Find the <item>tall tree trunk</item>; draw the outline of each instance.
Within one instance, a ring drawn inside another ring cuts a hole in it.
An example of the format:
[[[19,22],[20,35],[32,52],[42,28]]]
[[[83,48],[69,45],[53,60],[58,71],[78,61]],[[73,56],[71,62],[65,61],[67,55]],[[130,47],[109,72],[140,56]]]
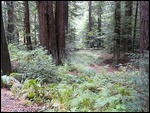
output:
[[[116,35],[115,34],[114,45],[114,50],[113,54],[114,52],[113,58],[114,56],[114,63],[116,66],[119,62],[120,50],[120,23],[121,15],[120,17],[121,13],[120,15],[121,11],[120,6],[120,1],[115,1],[115,27],[114,32]]]
[[[65,3],[64,4],[65,12],[64,17],[65,15],[65,33],[68,34],[68,1],[64,1]]]
[[[140,48],[142,54],[146,49],[149,50],[149,1],[140,1]]]
[[[136,35],[136,31],[137,21],[138,7],[138,1],[136,1],[136,9],[135,13],[134,26],[133,38],[132,43],[132,51],[134,51],[134,47]]]
[[[98,10],[98,28],[99,36],[101,36],[101,14],[102,10],[101,5]],[[101,39],[97,39],[97,46],[100,47],[102,42],[102,40]]]
[[[92,1],[89,1],[89,22],[88,26],[89,25],[88,27],[89,33],[92,29],[92,22],[91,11]]]
[[[87,42],[87,46],[91,48],[92,46],[93,48],[93,44],[91,40],[92,38],[90,34],[90,33],[92,30],[92,22],[91,11],[92,1],[88,1],[89,13],[89,15],[88,20],[89,18],[88,26],[88,30],[89,34],[88,32]]]
[[[57,44],[56,40],[55,25],[54,17],[53,12],[53,8],[52,1],[37,1],[38,13],[39,21],[39,25],[40,29],[39,30],[40,38],[40,42],[43,47],[47,47],[46,48],[49,52],[50,53],[52,54],[53,60],[56,63],[58,63],[58,55]]]
[[[36,18],[36,14],[35,12],[34,19],[34,44],[36,45],[37,44],[36,35],[37,24],[35,23],[37,23],[36,20],[37,16]]]
[[[7,10],[4,10],[4,19],[3,17],[4,21],[4,25],[5,33],[5,37],[7,37],[6,31],[7,27]],[[4,7],[8,6],[7,5],[5,0],[4,3]]]
[[[101,13],[102,9],[101,11],[101,5],[98,10],[98,29],[99,35],[101,35],[100,31],[101,33]]]
[[[127,20],[125,26],[125,33],[126,37],[124,43],[125,41],[125,51],[128,51],[126,52],[131,51],[132,47],[132,1],[125,1],[125,17]]]
[[[15,27],[14,34],[14,41],[18,46],[19,42],[19,32],[18,27],[15,23],[14,26]],[[14,12],[14,23],[18,22],[17,21],[17,14],[18,13]]]
[[[17,29],[16,34],[16,42],[18,46],[19,44],[19,31]]]
[[[29,12],[29,8],[28,1],[24,1],[25,9],[25,19],[24,17],[25,28],[26,42],[26,43],[28,50],[32,50],[31,40],[30,31],[30,25]]]
[[[14,10],[13,1],[6,1],[7,6],[8,10],[7,14],[8,12],[8,18],[7,31],[7,39],[8,43],[10,43],[14,42],[14,28],[15,30],[14,21]]]
[[[23,33],[24,39],[23,40],[24,44],[26,44],[26,40],[25,29],[25,25],[24,27],[24,35]]]
[[[48,33],[49,35],[48,31],[49,33],[48,24],[48,5],[47,1],[37,1],[38,16],[39,20],[39,31],[40,45],[44,47],[45,49],[49,51],[49,38],[48,35],[49,37]]]
[[[1,8],[1,68],[3,72],[3,74],[9,75],[11,72],[11,66],[10,57],[7,44],[5,34],[3,21],[2,14],[2,5]]]
[[[64,2],[65,3],[64,1],[56,1],[56,12],[55,17],[56,21],[55,19],[56,31],[57,46],[58,54],[57,52],[58,56],[58,60],[57,64],[60,65],[62,64],[62,60],[65,56],[65,14],[64,16],[65,12],[65,9],[64,4],[65,6]]]
[[[48,27],[49,31],[48,33],[49,41],[49,50],[52,55],[53,59],[53,60],[57,65],[58,59],[58,55],[57,44],[56,40],[55,25],[54,17],[53,13],[54,15],[53,10],[53,6],[52,1],[48,1],[48,19],[47,17],[48,21],[47,19],[48,23]]]

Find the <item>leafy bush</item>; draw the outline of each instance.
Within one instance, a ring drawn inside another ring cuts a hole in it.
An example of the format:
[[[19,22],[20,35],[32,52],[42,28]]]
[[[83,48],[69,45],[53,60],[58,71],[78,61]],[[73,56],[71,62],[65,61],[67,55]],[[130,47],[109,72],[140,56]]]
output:
[[[13,45],[9,45],[10,54],[11,58],[11,61],[19,61],[19,64],[17,68],[17,72],[20,73],[22,83],[28,78],[29,79],[39,79],[37,80],[44,82],[42,83],[47,83],[56,82],[60,80],[56,75],[56,71],[57,69],[54,64],[53,65],[52,59],[50,55],[47,55],[47,51],[45,50],[41,47],[38,48],[29,52],[25,50],[21,50]],[[22,72],[23,74],[22,76],[21,74]],[[15,75],[16,77],[16,74]]]
[[[1,87],[5,87],[9,88],[15,83],[21,83],[13,77],[5,75],[3,76],[1,76]]]
[[[129,102],[127,105],[129,106],[129,110],[132,111],[144,112],[148,112],[149,110],[149,106],[148,108],[149,104],[149,51],[146,51],[142,54],[137,54],[139,55],[135,54],[137,55],[133,54],[129,56],[133,58],[131,59],[135,59],[136,66],[137,64],[139,65],[140,73],[136,76],[132,77],[132,80],[134,80],[135,86],[134,88],[136,89],[138,93],[136,94],[136,98],[131,102],[133,103]],[[130,107],[133,106],[135,107]]]
[[[55,96],[53,96],[50,107],[47,111],[69,111],[73,112],[74,111],[78,112],[83,111],[81,112],[88,111],[118,111],[122,112],[123,111],[128,111],[129,106],[127,106],[127,103],[132,102],[136,97],[137,92],[135,88],[132,86],[134,86],[132,82],[128,82],[129,80],[130,75],[132,75],[132,78],[136,76],[138,72],[132,73],[125,72],[124,76],[122,72],[118,72],[113,74],[107,74],[104,72],[103,74],[92,76],[82,75],[75,77],[68,78],[69,80],[73,79],[76,80],[78,79],[84,82],[78,82],[74,81],[71,85],[67,83],[62,81],[52,89]],[[117,79],[119,75],[120,79],[117,80]],[[63,77],[68,77],[69,76],[65,76]],[[106,78],[109,77],[110,79]],[[67,78],[66,79],[63,80],[67,80]]]

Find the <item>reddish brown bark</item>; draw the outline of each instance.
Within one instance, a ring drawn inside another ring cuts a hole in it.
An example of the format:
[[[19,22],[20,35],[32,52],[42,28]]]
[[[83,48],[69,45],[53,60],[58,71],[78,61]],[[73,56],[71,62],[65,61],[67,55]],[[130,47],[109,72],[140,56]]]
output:
[[[8,10],[7,11],[8,15],[8,19],[7,32],[6,31],[7,35],[7,39],[8,43],[10,43],[14,42],[14,28],[15,30],[14,21],[14,10],[13,1],[6,1],[7,6]]]
[[[149,50],[149,1],[140,1],[140,45],[141,53],[145,51],[143,50],[147,50],[145,49]]]
[[[29,12],[29,8],[28,1],[24,1],[25,11],[25,16],[24,20],[25,26],[25,31],[26,43],[28,50],[32,50],[31,40],[30,31],[30,25]]]
[[[127,22],[126,20],[125,29],[125,36],[126,34],[127,38],[126,37],[124,41],[125,43],[125,51],[128,51],[126,52],[131,51],[132,45],[132,1],[126,1],[125,4],[125,16],[128,20]]]
[[[2,5],[1,7],[1,68],[3,72],[3,74],[5,74],[9,75],[11,72],[11,66],[10,57],[7,44],[5,34],[3,21],[2,14]]]
[[[69,9],[68,5],[68,1],[63,1],[66,3],[64,3],[65,15],[64,13],[65,19],[65,32],[67,35],[68,31],[68,7]]]
[[[62,60],[65,56],[65,18],[64,13],[65,15],[65,9],[64,4],[65,6],[64,2],[65,3],[64,1],[56,1],[56,12],[55,17],[56,21],[55,19],[56,31],[57,46],[58,54],[58,60],[57,64],[60,65],[58,64],[62,64]]]
[[[98,28],[99,34],[101,31],[101,13],[102,9],[101,11],[101,5],[98,10]]]
[[[115,27],[114,31],[115,35],[114,44],[114,50],[113,54],[114,52],[113,58],[114,56],[114,63],[115,65],[119,63],[120,49],[120,21],[121,17],[120,14],[121,10],[120,5],[120,1],[115,1]]]
[[[91,11],[92,1],[89,1],[89,33],[92,29],[92,22]]]
[[[52,55],[54,62],[57,62],[58,58],[58,57],[57,53],[58,55],[57,50],[58,52],[57,47],[56,39],[55,30],[55,23],[53,14],[53,10],[52,1],[48,1],[48,19],[47,17],[48,21],[47,19],[48,23],[48,27],[49,31],[48,33],[49,41],[49,50]]]
[[[136,6],[135,17],[134,22],[134,26],[133,30],[134,28],[133,36],[132,47],[132,51],[134,51],[135,40],[136,36],[136,31],[137,21],[138,9],[139,4],[138,6],[139,2],[139,1],[136,1]]]
[[[50,53],[52,54],[53,60],[55,62],[59,61],[58,60],[57,45],[56,39],[55,28],[55,24],[53,12],[53,8],[52,1],[37,1],[38,12],[39,20],[39,25],[40,29],[39,27],[40,41],[41,45],[46,48],[49,52]]]
[[[49,32],[48,27],[48,21],[47,17],[48,19],[48,14],[47,1],[37,1],[38,16],[39,18],[39,33],[40,37],[39,35],[40,44],[44,47],[45,47],[45,49],[49,50],[49,43],[48,30]]]

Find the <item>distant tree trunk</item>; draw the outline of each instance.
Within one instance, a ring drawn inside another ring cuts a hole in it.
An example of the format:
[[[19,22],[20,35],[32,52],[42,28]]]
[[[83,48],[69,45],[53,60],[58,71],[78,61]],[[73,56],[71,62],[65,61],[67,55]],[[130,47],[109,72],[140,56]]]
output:
[[[36,18],[36,14],[35,12],[34,19],[34,44],[36,45],[37,44],[36,35],[37,24],[35,23],[37,23],[36,20],[37,16]]]
[[[115,1],[115,27],[114,32],[116,35],[115,34],[114,45],[114,51],[113,54],[114,52],[113,58],[114,56],[114,63],[116,66],[119,62],[120,50],[120,22],[121,16],[120,15],[121,11],[120,6],[120,1]]]
[[[125,51],[128,51],[126,52],[131,51],[132,47],[132,1],[125,1],[125,17],[127,20],[125,26],[125,35],[126,37],[124,43],[125,41]]]
[[[102,9],[101,11],[101,5],[98,10],[98,29],[99,35],[101,35],[100,31],[101,33],[101,13]]]
[[[91,32],[92,30],[92,20],[91,13],[92,1],[88,1],[89,13],[88,11],[89,15],[88,20],[89,18],[88,27],[88,32]],[[92,38],[90,34],[91,33],[88,33],[87,40],[87,46],[91,48],[93,46],[92,43],[92,39],[91,41]]]
[[[58,55],[57,44],[56,39],[55,26],[54,15],[53,10],[53,6],[52,1],[48,1],[48,19],[47,17],[48,21],[47,19],[48,23],[48,27],[49,31],[48,33],[49,41],[49,50],[52,55],[53,59],[53,60],[57,65],[58,59]]]
[[[7,27],[7,17],[8,13],[7,15],[7,10],[4,10],[4,19],[3,17],[4,21],[4,25],[5,33],[5,37],[7,37],[6,31]],[[7,5],[5,0],[4,3],[5,8]]]
[[[56,31],[57,46],[58,54],[57,52],[58,56],[58,60],[57,65],[61,65],[62,64],[62,60],[65,56],[65,18],[64,13],[65,15],[65,9],[64,4],[65,6],[64,2],[65,3],[64,1],[56,1],[56,12],[55,17],[56,21],[55,19]]]
[[[24,36],[23,42],[24,42],[24,44],[26,44],[26,35],[25,35],[25,28],[24,28],[24,34],[23,35]],[[24,26],[25,27],[25,26]]]
[[[140,48],[142,54],[146,49],[149,50],[149,1],[140,1]]]
[[[135,13],[134,26],[133,38],[132,43],[132,51],[134,51],[134,47],[136,35],[136,31],[137,21],[138,7],[138,1],[136,1],[136,9]]]
[[[9,53],[7,44],[5,34],[3,21],[2,14],[2,5],[1,8],[1,68],[3,72],[3,74],[9,75],[11,72],[11,65]]]
[[[18,45],[19,43],[19,31],[17,29],[16,34],[16,41]]]
[[[102,10],[101,5],[98,10],[98,28],[99,36],[101,36],[101,14]],[[100,47],[102,42],[102,40],[101,39],[97,39],[97,46]]]
[[[48,21],[48,1],[37,1],[38,16],[39,18],[39,35],[40,45],[42,45],[45,49],[49,51],[49,37],[48,33],[49,35],[48,23],[49,19]]]
[[[89,1],[89,22],[88,26],[89,25],[88,27],[89,33],[92,29],[92,20],[91,13],[92,1]]]
[[[7,14],[8,12],[8,18],[7,31],[7,39],[8,43],[10,43],[14,42],[14,32],[15,28],[14,23],[14,10],[13,1],[6,1],[7,6],[8,10]]]
[[[28,1],[24,1],[25,9],[25,19],[24,17],[25,28],[26,42],[26,43],[28,50],[32,50],[31,40],[30,31],[30,25],[29,12],[29,8]]]
[[[64,1],[65,3],[64,4],[65,12],[64,17],[65,15],[65,33],[68,34],[68,1]]]

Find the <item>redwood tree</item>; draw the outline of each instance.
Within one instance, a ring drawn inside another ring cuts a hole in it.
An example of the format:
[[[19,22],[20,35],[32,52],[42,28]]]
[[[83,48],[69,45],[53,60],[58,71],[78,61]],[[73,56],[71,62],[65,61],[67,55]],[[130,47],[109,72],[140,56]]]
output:
[[[65,32],[67,35],[68,31],[68,7],[69,9],[68,5],[68,1],[63,1],[66,3],[64,3],[65,15],[64,13],[65,19]]]
[[[30,25],[29,12],[29,8],[28,1],[24,1],[25,11],[25,16],[24,20],[25,26],[25,31],[26,43],[28,50],[32,50],[31,40],[30,31]]]
[[[7,7],[8,19],[7,30],[6,34],[7,32],[7,39],[8,43],[12,43],[14,40],[14,32],[15,28],[14,21],[14,10],[13,1],[6,1]]]
[[[92,1],[89,1],[89,22],[88,26],[89,25],[88,27],[89,33],[92,29],[92,20],[91,13]]]
[[[98,13],[98,31],[100,34],[98,35],[102,34],[100,33],[101,31],[101,16],[102,10],[101,6],[99,6]]]
[[[94,45],[93,40],[91,42],[92,37],[91,37],[90,33],[92,30],[92,17],[91,13],[92,1],[88,1],[88,5],[89,11],[88,10],[89,16],[88,17],[89,21],[88,22],[88,33],[89,31],[87,38],[87,46],[92,47],[93,47],[93,43]]]
[[[39,38],[41,46],[45,47],[45,49],[49,50],[49,36],[48,38],[49,34],[48,21],[49,21],[48,18],[48,1],[37,1],[38,16],[39,18]]]
[[[102,8],[101,4],[103,3],[101,2],[100,6],[99,4],[98,13],[98,28],[99,36],[101,36],[101,29],[102,25],[101,22],[102,24],[101,20]],[[98,39],[96,40],[98,45],[96,46],[100,47],[102,42],[102,40],[100,39]]]
[[[3,74],[5,74],[9,75],[11,71],[11,65],[9,53],[7,44],[5,34],[3,21],[2,14],[2,5],[1,7],[1,68],[3,72]]]
[[[45,47],[46,50],[48,50],[48,52],[52,54],[53,60],[54,62],[58,62],[58,57],[57,53],[58,54],[56,38],[55,29],[55,24],[53,12],[53,8],[52,1],[37,1],[38,14],[39,20],[39,32],[40,44],[44,47]]]
[[[55,20],[56,30],[56,34],[57,48],[58,61],[57,63],[58,65],[62,64],[62,60],[65,56],[65,2],[63,1],[56,1]]]
[[[145,51],[143,50],[147,50],[145,49],[149,50],[149,1],[140,1],[140,45],[141,53]]]
[[[124,41],[125,45],[125,51],[128,51],[126,52],[131,51],[132,43],[132,1],[125,1],[125,17],[127,21],[124,22],[126,22],[125,27],[125,36],[126,36]]]
[[[120,5],[120,1],[115,1],[115,15],[114,13],[115,20],[114,18],[115,23],[114,34],[115,32],[114,43],[114,49],[113,53],[114,53],[113,57],[114,63],[115,65],[119,63],[120,51],[120,18],[121,20],[120,11],[121,13]]]
[[[48,23],[48,27],[49,31],[48,30],[49,44],[49,50],[52,55],[53,59],[53,60],[56,64],[58,61],[58,55],[57,44],[56,40],[55,25],[54,17],[53,8],[52,1],[48,1],[48,19],[47,17],[48,21],[47,19]]]
[[[138,9],[139,4],[138,6],[139,2],[139,1],[136,1],[136,9],[135,14],[134,25],[134,29],[133,27],[134,31],[133,34],[132,47],[132,51],[134,51],[135,40],[136,36],[136,31],[137,21]]]

